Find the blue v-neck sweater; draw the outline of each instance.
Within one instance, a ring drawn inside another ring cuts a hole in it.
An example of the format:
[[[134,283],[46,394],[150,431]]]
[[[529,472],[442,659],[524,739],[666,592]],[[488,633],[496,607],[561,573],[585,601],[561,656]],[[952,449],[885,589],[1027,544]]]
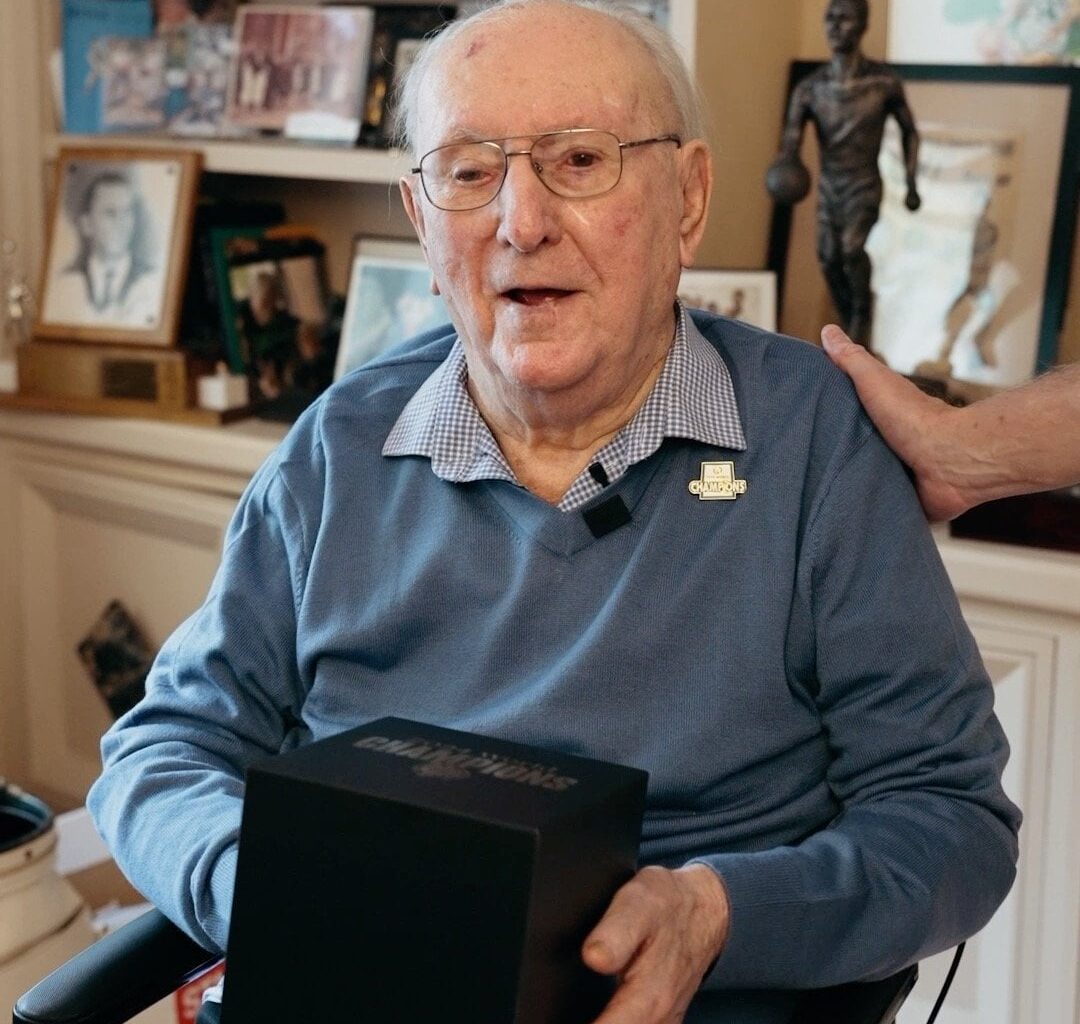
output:
[[[380,449],[403,407],[450,350],[449,329],[349,376],[307,412],[249,485],[229,529],[219,570],[204,605],[167,641],[151,674],[146,700],[114,726],[103,742],[105,771],[88,798],[95,820],[136,886],[205,945],[225,946],[245,767],[250,760],[390,714],[639,766],[651,773],[641,861],[673,866],[698,858],[719,872],[730,897],[729,943],[705,983],[706,989],[809,987],[887,973],[981,928],[1006,893],[1013,877],[1019,816],[999,787],[1008,747],[992,711],[992,691],[908,479],[861,412],[848,381],[813,347],[695,312],[696,324],[729,368],[748,445],[741,453],[674,438],[610,486],[630,510],[630,522],[596,539],[580,514],[560,512],[507,480],[448,484],[423,457],[385,458]],[[732,501],[703,501],[688,488],[706,462],[729,461],[747,489]]]

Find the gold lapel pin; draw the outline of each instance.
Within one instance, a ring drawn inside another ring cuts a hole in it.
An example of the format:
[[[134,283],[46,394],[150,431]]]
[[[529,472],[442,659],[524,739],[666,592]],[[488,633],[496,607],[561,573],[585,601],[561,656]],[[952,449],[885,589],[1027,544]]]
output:
[[[702,500],[734,500],[737,496],[746,492],[747,484],[745,480],[735,478],[734,462],[729,461],[703,462],[701,466],[700,477],[689,482],[688,488],[691,494],[695,494]]]

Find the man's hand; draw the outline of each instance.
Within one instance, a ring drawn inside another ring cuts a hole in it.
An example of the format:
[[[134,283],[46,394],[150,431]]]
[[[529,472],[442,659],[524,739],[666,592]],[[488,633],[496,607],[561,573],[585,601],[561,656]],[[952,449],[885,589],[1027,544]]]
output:
[[[588,967],[601,974],[618,975],[620,986],[596,1024],[679,1024],[704,975],[725,944],[728,930],[729,911],[726,893],[717,875],[705,865],[695,864],[672,871],[658,867],[646,867],[616,893],[607,912],[583,944],[583,960]]]
[[[949,466],[959,453],[954,426],[957,410],[923,393],[912,383],[887,367],[861,346],[855,345],[836,325],[827,325],[821,332],[823,346],[833,362],[851,378],[863,405],[887,443],[915,473],[918,495],[928,517],[934,521],[952,519],[975,503],[949,477]]]

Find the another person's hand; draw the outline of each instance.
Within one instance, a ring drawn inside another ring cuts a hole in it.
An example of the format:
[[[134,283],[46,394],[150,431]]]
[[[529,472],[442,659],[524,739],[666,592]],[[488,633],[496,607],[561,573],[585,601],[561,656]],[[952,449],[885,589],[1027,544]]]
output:
[[[607,912],[583,944],[583,960],[587,966],[598,973],[618,976],[619,985],[613,998],[595,1024],[679,1024],[702,979],[724,945],[728,933],[729,911],[726,893],[717,875],[705,865],[696,864],[675,870],[647,866],[617,892]]]
[[[890,369],[861,346],[854,344],[836,325],[827,325],[821,332],[823,346],[833,362],[851,378],[863,405],[887,443],[914,472],[919,498],[928,517],[935,521],[952,519],[975,503],[962,489],[945,477],[959,443],[955,421],[958,410],[920,391],[913,383]]]

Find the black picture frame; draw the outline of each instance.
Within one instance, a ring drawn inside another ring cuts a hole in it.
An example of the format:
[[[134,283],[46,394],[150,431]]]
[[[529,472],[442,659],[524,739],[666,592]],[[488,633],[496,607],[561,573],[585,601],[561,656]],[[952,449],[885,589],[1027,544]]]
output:
[[[1055,185],[1046,201],[1053,203],[1042,284],[1041,305],[1031,376],[1047,368],[1055,362],[1066,305],[1077,213],[1077,194],[1080,183],[1080,68],[903,64],[889,65],[909,87],[909,99],[918,122],[919,112],[910,95],[917,83],[939,84],[944,97],[960,96],[964,91],[985,93],[983,106],[992,111],[996,98],[1006,96],[1003,87],[1026,86],[1062,90],[1067,94],[1063,123],[1057,127],[1061,133],[1060,158]],[[799,208],[774,203],[770,229],[767,266],[777,274],[781,330],[816,341],[818,328],[828,319],[827,293],[813,254],[813,230],[809,235],[810,256],[815,273],[792,274],[792,244],[806,245],[806,232],[796,233],[795,223]],[[798,83],[823,64],[817,61],[795,61],[790,67],[787,98]],[[794,288],[819,287],[826,302],[799,303]],[[1027,118],[1038,120],[1044,105],[1036,104],[1026,111]],[[803,203],[812,221],[815,188]],[[816,183],[816,153],[806,161]],[[806,252],[800,252],[801,270],[806,271]],[[803,144],[814,134],[808,127]],[[800,215],[805,225],[806,212]]]
[[[457,17],[458,5],[451,3],[384,5],[376,6],[369,65],[358,145],[389,149],[394,143],[394,111],[401,76],[422,46]]]

